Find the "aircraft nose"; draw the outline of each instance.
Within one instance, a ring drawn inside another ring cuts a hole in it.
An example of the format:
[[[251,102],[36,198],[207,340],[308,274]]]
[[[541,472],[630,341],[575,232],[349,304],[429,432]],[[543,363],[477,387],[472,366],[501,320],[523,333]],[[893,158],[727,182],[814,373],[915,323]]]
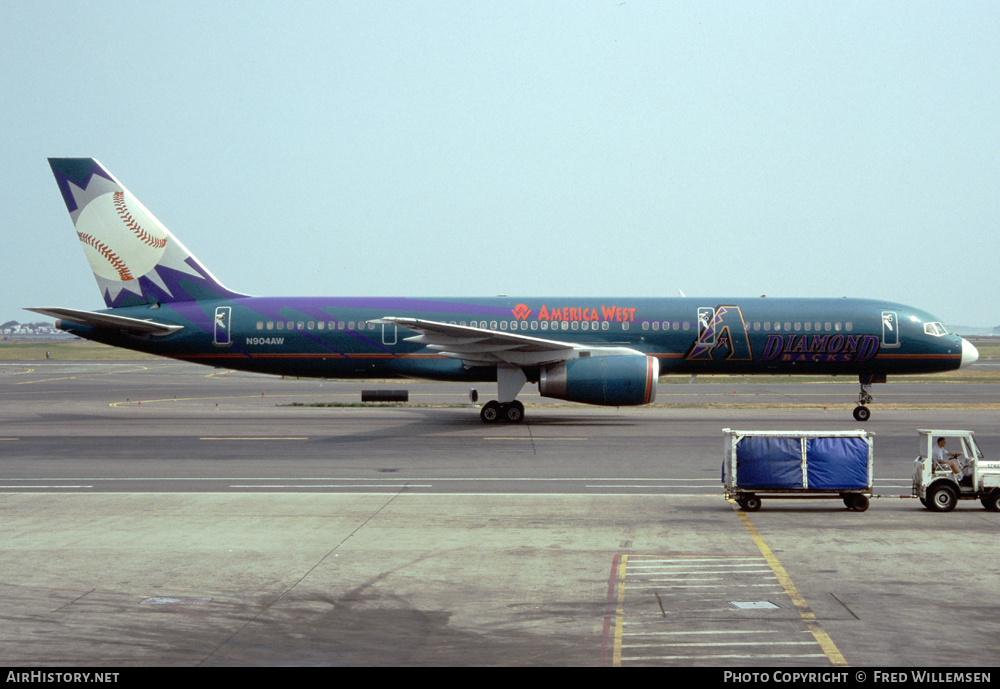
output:
[[[967,340],[962,337],[962,354],[960,367],[964,368],[970,366],[978,361],[979,353],[976,347]]]

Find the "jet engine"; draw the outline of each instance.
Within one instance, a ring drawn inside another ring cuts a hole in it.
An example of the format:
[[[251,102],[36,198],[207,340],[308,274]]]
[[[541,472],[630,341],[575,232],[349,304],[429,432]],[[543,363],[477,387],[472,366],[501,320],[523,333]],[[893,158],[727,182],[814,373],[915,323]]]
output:
[[[539,391],[542,396],[589,404],[611,406],[625,406],[646,404],[654,401],[659,370],[659,361],[655,357],[637,354],[598,356],[587,356],[541,367],[539,374]]]

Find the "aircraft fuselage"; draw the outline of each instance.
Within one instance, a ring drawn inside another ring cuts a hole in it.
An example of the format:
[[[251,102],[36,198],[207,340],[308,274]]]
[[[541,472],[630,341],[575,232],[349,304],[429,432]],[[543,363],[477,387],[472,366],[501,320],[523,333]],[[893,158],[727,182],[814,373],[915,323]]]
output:
[[[179,332],[163,337],[138,336],[69,322],[59,324],[64,330],[112,345],[213,366],[275,374],[333,378],[374,377],[419,377],[461,380],[496,380],[495,367],[469,365],[406,339],[416,334],[397,325],[372,322],[389,314],[599,347],[624,346],[658,358],[660,374],[769,374],[874,375],[926,373],[956,369],[962,364],[963,339],[946,331],[930,314],[898,303],[854,299],[699,298],[633,299],[569,298],[498,298],[466,299],[245,297],[229,299],[119,308],[104,312],[183,326]]]

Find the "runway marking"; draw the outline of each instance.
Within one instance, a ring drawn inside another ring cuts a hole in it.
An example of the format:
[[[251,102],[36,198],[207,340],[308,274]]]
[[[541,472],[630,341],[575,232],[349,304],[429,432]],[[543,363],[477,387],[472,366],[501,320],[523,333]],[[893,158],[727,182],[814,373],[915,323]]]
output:
[[[548,437],[494,436],[485,436],[483,440],[500,441],[504,441],[509,440],[533,442],[550,440],[555,441],[586,441],[590,439],[586,437]]]
[[[247,436],[234,436],[230,437],[200,437],[199,440],[206,441],[272,441],[295,440],[308,440],[309,438],[305,436],[283,437],[269,437]]]
[[[760,555],[744,556],[658,555],[614,555],[609,583],[601,657],[601,665],[685,663],[692,661],[740,660],[746,663],[770,664],[791,660],[827,659],[845,664],[827,636],[817,635],[815,619],[802,626],[801,597],[791,586],[786,573],[781,578],[762,550]],[[793,605],[782,604],[787,594]],[[790,617],[792,607],[799,615]]]
[[[0,491],[5,490],[39,489],[49,490],[64,489],[93,489],[94,485],[18,485],[14,486],[6,485],[0,485]]]
[[[820,625],[804,598],[800,595],[783,566],[767,545],[744,511],[737,513],[751,537],[786,592],[793,602],[803,621],[833,665],[844,666],[848,664],[834,642]]]
[[[318,488],[331,489],[348,489],[365,488],[396,489],[401,490],[411,488],[433,488],[433,484],[410,484],[372,483],[370,484],[302,484],[298,485],[294,484],[258,485],[231,485],[230,488],[239,489],[314,489]]]

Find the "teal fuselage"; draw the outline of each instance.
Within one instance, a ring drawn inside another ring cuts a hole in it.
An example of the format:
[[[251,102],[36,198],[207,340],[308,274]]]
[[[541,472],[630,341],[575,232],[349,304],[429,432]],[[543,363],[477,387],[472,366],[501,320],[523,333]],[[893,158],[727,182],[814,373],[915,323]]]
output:
[[[129,335],[112,330],[64,322],[59,327],[85,338],[167,357],[220,367],[273,374],[333,378],[414,377],[448,380],[496,380],[496,367],[468,365],[407,339],[415,334],[395,325],[371,323],[386,316],[417,318],[588,346],[627,347],[658,358],[660,374],[781,374],[856,375],[876,382],[891,374],[927,373],[957,369],[962,363],[962,339],[946,330],[936,318],[923,311],[897,303],[852,299],[698,298],[489,298],[477,299],[241,297],[111,309],[107,313],[183,326],[177,333],[159,337]],[[535,380],[529,367],[527,380]]]

